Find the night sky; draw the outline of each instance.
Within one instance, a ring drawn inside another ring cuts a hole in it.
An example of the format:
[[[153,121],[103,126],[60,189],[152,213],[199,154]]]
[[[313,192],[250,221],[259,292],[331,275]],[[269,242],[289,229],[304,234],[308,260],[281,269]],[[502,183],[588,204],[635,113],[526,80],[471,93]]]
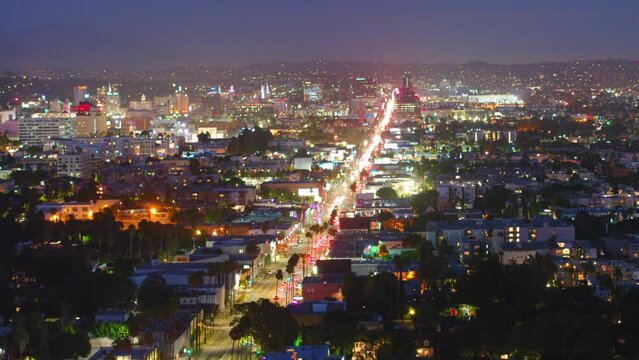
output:
[[[0,67],[31,67],[50,66],[74,69],[156,69],[184,65],[243,65],[257,62],[314,60],[312,59],[431,63],[481,60],[503,63],[557,60],[621,58],[634,59],[639,57],[637,38],[639,34],[639,1],[635,0],[357,0],[269,0],[253,1],[231,0],[11,0],[2,2],[0,9]]]

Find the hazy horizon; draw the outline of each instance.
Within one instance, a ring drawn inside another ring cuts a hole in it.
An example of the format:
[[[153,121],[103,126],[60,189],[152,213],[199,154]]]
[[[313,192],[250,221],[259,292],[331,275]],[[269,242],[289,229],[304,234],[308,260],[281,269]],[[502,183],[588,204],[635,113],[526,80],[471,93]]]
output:
[[[4,4],[5,19],[0,24],[0,46],[9,50],[0,54],[0,68],[54,68],[121,71],[172,68],[184,66],[242,66],[258,63],[287,61],[304,62],[316,59],[329,59],[340,62],[367,61],[387,63],[462,63],[473,61],[504,64],[615,58],[639,59],[639,49],[628,45],[628,40],[639,35],[639,24],[634,19],[639,3],[627,0],[613,2],[560,0],[541,0],[533,2],[452,0],[427,2],[404,0],[390,2],[378,0],[304,2],[288,0],[269,2],[253,0],[228,2],[147,0],[133,2],[122,0],[90,4],[77,0],[58,2],[43,0],[25,0]]]
[[[39,71],[43,70],[73,72],[99,72],[116,73],[139,72],[162,72],[188,68],[199,68],[208,69],[217,68],[238,70],[251,67],[282,64],[291,65],[305,65],[320,62],[336,64],[386,65],[395,67],[426,66],[462,66],[472,64],[484,64],[494,66],[531,66],[545,64],[564,64],[578,62],[588,63],[589,62],[598,62],[615,61],[635,63],[639,63],[639,59],[635,59],[614,57],[606,58],[590,58],[558,60],[554,60],[523,62],[512,62],[504,63],[495,61],[477,60],[470,60],[462,62],[435,62],[431,63],[423,62],[398,62],[376,61],[346,60],[319,59],[303,60],[296,61],[290,60],[275,60],[236,65],[208,64],[177,64],[170,66],[158,68],[122,69],[110,69],[106,68],[94,69],[75,68],[60,66],[52,66],[44,65],[35,67],[23,66],[4,66],[0,63],[0,71],[17,72]]]

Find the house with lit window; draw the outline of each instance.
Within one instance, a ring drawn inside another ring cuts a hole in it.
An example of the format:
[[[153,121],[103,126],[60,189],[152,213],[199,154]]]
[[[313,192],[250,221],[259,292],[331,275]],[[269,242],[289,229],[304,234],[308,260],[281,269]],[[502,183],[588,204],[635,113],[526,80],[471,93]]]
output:
[[[70,220],[92,220],[95,213],[103,210],[109,207],[119,206],[120,202],[119,200],[101,199],[94,202],[76,202],[54,203],[43,203],[36,206],[36,212],[42,212],[45,221],[62,221],[64,222]]]
[[[534,259],[537,255],[542,256],[550,254],[550,250],[546,242],[529,242],[525,243],[506,243],[501,245],[501,253],[499,254],[501,263],[505,265],[510,264],[522,264],[530,260]]]
[[[573,225],[562,220],[556,220],[545,217],[537,217],[529,220],[511,219],[494,220],[480,219],[461,219],[451,223],[444,221],[431,222],[427,225],[425,234],[426,239],[434,243],[445,241],[452,246],[458,246],[464,238],[475,239],[484,239],[490,242],[495,249],[502,243],[519,243],[540,241],[545,242],[552,238],[558,241],[574,241],[575,232]]]

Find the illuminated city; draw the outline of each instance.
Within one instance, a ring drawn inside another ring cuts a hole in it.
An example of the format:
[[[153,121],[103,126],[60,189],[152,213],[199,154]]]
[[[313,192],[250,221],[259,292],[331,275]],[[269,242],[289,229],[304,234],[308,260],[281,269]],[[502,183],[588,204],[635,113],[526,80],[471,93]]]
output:
[[[4,3],[0,25],[0,240],[0,360],[80,359],[93,360],[327,360],[484,359],[488,360],[639,359],[639,213],[639,52],[631,40],[639,35],[636,1],[437,1],[186,1],[150,0],[100,2],[23,0]]]

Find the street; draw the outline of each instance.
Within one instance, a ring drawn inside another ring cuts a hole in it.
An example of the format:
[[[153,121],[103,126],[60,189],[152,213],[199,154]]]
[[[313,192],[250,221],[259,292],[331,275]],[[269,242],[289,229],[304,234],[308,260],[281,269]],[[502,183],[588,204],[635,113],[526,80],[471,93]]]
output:
[[[337,186],[331,194],[332,201],[326,200],[330,207],[323,207],[321,215],[317,221],[327,220],[333,209],[344,209],[353,205],[350,186],[353,182],[358,181],[361,172],[370,166],[375,152],[382,143],[381,135],[391,121],[395,101],[392,95],[386,102],[384,114],[377,123],[371,137],[365,145],[364,149],[347,173],[341,186]],[[229,336],[230,324],[233,318],[228,309],[216,316],[214,333],[203,347],[201,352],[194,357],[197,359],[230,359],[233,342]],[[274,274],[265,279],[262,275],[258,275],[251,288],[240,290],[237,295],[237,303],[255,301],[261,298],[274,299],[276,292],[276,280]],[[313,252],[313,245],[306,236],[301,236],[302,242],[298,245],[289,246],[288,254]],[[276,262],[266,265],[264,269],[265,273],[269,271],[275,272],[279,269],[284,270],[289,257],[283,257]],[[278,302],[285,307],[284,290],[284,285],[280,285],[278,291]],[[301,271],[297,271],[297,277],[301,280]],[[307,265],[307,270],[312,266]]]

